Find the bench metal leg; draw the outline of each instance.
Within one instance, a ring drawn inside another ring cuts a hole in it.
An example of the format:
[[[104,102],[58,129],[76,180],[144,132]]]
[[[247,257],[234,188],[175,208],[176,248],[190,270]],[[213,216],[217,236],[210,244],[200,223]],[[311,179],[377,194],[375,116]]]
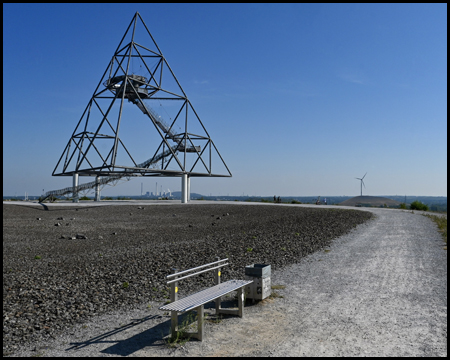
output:
[[[215,314],[218,315],[222,309],[221,308],[221,298],[219,298],[215,300]]]
[[[238,297],[238,315],[242,318],[244,314],[244,288],[242,287],[240,288],[239,288],[237,293]]]
[[[221,268],[219,268],[215,270],[214,279],[216,285],[220,284],[221,282]],[[216,314],[219,314],[221,301],[221,297],[220,297],[215,300],[215,304]],[[216,256],[215,260],[218,261],[220,260],[220,257]]]
[[[221,314],[225,314],[238,315],[239,317],[243,317],[244,315],[244,288],[242,287],[238,289],[237,288],[238,305],[238,309],[226,309],[219,307],[218,310],[216,306],[216,315]]]
[[[177,335],[178,327],[178,315],[177,311],[171,311],[171,331],[172,339],[175,339]]]
[[[219,314],[219,313],[221,309],[221,297],[220,297],[216,299],[215,302],[215,307],[216,315]]]
[[[190,332],[188,335],[190,337],[195,338],[201,341],[203,340],[204,332],[204,326],[203,328],[204,322],[204,306],[202,305],[194,309],[197,311],[197,332],[195,333]]]
[[[203,305],[197,308],[198,324],[198,328],[197,339],[201,341],[202,341],[204,333],[203,321],[204,315],[204,307]]]
[[[178,329],[178,315],[177,311],[171,311],[171,328],[172,338],[174,339],[176,336]],[[175,282],[171,284],[170,291],[170,302],[174,302],[178,300],[178,282]],[[172,268],[172,273],[175,274],[178,272],[176,268]],[[179,277],[175,276],[175,280]]]

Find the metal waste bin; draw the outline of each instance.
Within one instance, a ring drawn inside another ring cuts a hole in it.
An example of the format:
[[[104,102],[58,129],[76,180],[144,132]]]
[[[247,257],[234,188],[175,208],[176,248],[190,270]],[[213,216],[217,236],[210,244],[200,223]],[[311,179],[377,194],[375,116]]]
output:
[[[271,265],[263,264],[253,264],[245,267],[245,280],[253,280],[253,282],[245,287],[245,291],[247,295],[247,298],[255,300],[261,300],[271,295]]]

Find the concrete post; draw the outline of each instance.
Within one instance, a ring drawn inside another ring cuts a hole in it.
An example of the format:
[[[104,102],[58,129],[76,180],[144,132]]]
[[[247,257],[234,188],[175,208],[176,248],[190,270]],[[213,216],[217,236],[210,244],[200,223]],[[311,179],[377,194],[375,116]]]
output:
[[[181,203],[187,203],[188,201],[187,193],[187,189],[188,177],[186,173],[185,172],[182,176],[182,180]]]
[[[78,173],[74,173],[73,176],[73,201],[74,203],[78,203],[79,202],[79,198],[77,189],[78,183]]]
[[[101,198],[100,193],[100,176],[96,176],[96,180],[95,195],[95,201],[100,201]]]

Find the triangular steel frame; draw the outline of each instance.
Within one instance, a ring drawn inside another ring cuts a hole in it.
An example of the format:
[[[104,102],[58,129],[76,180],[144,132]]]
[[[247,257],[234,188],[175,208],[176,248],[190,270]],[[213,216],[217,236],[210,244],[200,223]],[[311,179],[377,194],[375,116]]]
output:
[[[62,154],[52,174],[54,176],[71,176],[75,174],[82,176],[181,176],[186,173],[189,177],[209,176],[214,177],[232,177],[231,173],[203,124],[186,95],[139,13],[136,12],[105,71]],[[120,123],[127,120],[123,113],[125,99],[136,105],[151,122],[159,134],[161,141],[152,156],[141,163],[137,163],[119,136]],[[148,103],[154,100],[180,103],[179,109],[171,123],[167,125]],[[137,24],[143,24],[151,42],[145,46],[134,41]],[[93,112],[99,113],[101,119],[95,131],[88,131],[88,125]],[[132,60],[140,62],[147,77],[131,71],[130,66]],[[188,114],[190,122],[197,121],[202,134],[196,134],[189,132]],[[212,156],[223,164],[219,166],[224,173],[213,173],[212,168]],[[105,139],[112,144],[108,151],[101,151],[96,144]],[[122,154],[126,154],[129,164],[117,164],[117,156],[119,148]],[[117,121],[113,121],[113,106],[118,104],[119,111]],[[183,131],[175,132],[174,123],[185,125]],[[188,165],[186,160],[187,156],[193,156],[193,166]],[[165,87],[167,77],[171,82],[173,89]],[[109,105],[105,106],[100,103],[109,99]],[[151,60],[155,64],[153,68],[146,63]],[[128,34],[131,38],[130,42],[124,44]],[[93,157],[98,161],[94,165]]]

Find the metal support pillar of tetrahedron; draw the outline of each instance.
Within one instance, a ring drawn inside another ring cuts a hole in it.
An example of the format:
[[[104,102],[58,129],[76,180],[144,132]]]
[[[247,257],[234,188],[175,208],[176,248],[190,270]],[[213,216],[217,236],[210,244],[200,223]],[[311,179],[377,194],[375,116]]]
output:
[[[190,192],[191,194],[190,187],[190,181],[191,179],[189,175],[188,174],[187,181],[187,197],[188,203],[191,199],[190,198]]]
[[[182,185],[181,198],[181,202],[183,203],[187,203],[188,201],[188,176],[186,173],[182,175]]]
[[[185,202],[189,201],[189,177],[231,177],[232,175],[214,143],[175,75],[140,15],[136,12],[112,57],[108,59],[108,64],[96,88],[52,173],[53,176],[102,176],[101,184],[113,183],[122,178],[128,179],[138,176],[157,176],[186,177]],[[93,181],[89,188],[94,189],[98,186]]]
[[[98,176],[96,177],[95,192],[95,200],[93,201],[100,201],[101,198],[100,193],[100,176]]]
[[[77,190],[78,184],[78,179],[79,181],[78,173],[74,173],[73,176],[73,200],[71,200],[75,203],[77,203],[79,202],[78,189]]]

